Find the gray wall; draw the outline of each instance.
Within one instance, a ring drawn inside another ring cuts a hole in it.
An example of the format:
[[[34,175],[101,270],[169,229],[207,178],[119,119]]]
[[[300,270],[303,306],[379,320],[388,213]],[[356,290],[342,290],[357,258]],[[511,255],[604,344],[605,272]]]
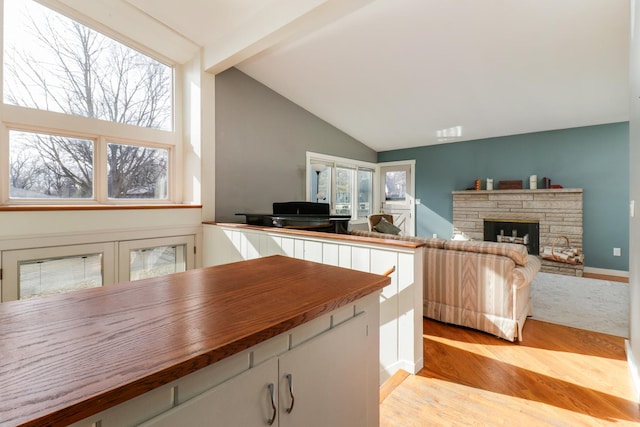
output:
[[[293,103],[236,69],[232,68],[216,76],[216,222],[243,222],[245,218],[234,215],[242,212],[271,213],[273,202],[305,200],[305,172],[306,152],[309,151],[370,162],[376,162],[376,152]]]
[[[629,126],[627,122],[612,124],[454,143],[378,153],[380,162],[412,159],[416,159],[416,197],[422,200],[417,208],[416,221],[417,235],[430,236],[435,233],[443,237],[450,237],[452,232],[452,191],[472,187],[475,179],[493,178],[496,186],[499,180],[523,179],[524,188],[528,188],[528,175],[537,174],[539,179],[550,177],[553,183],[561,184],[566,188],[584,188],[584,240],[585,266],[624,271],[628,270],[629,229],[628,225],[629,181]],[[622,249],[622,257],[612,256],[614,246]]]

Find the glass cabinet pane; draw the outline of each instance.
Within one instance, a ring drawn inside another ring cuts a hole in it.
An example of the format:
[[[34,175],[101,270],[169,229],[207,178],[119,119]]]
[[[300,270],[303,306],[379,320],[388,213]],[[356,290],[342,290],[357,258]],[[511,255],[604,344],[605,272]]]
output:
[[[85,255],[46,259],[23,261],[19,262],[19,299],[25,299],[40,296],[102,286],[103,282],[103,264],[102,254]]]
[[[150,248],[134,249],[130,250],[130,280],[136,280],[180,272],[186,271],[186,245],[177,245],[159,246]]]

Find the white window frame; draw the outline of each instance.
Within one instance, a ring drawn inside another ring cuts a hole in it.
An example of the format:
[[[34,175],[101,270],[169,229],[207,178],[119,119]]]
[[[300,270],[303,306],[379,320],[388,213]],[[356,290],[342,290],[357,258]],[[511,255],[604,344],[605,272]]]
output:
[[[335,171],[336,167],[352,169],[355,171],[354,181],[352,191],[352,219],[350,222],[355,224],[367,222],[367,218],[362,218],[358,217],[358,198],[357,187],[358,181],[357,172],[360,168],[372,171],[372,201],[371,212],[374,213],[374,207],[379,205],[378,194],[378,168],[376,163],[372,163],[351,159],[306,151],[306,200],[311,201],[315,201],[315,195],[313,194],[311,174],[310,171],[313,171],[312,163],[321,163],[326,165],[332,167],[331,190],[332,199],[330,203],[332,213],[335,213],[336,182],[335,177]]]
[[[76,13],[68,13],[68,8],[56,7],[55,3],[45,1],[43,5],[101,33],[167,65],[173,69],[173,131],[146,128],[125,124],[12,105],[0,102],[0,172],[0,203],[6,205],[102,205],[106,204],[129,205],[154,204],[173,204],[180,203],[183,197],[182,188],[182,174],[178,172],[182,161],[182,102],[184,73],[182,67],[159,54],[123,36],[98,25],[93,21]],[[94,199],[11,199],[9,193],[9,129],[29,132],[46,133],[94,140]],[[107,193],[106,142],[111,142],[165,149],[169,150],[167,199],[109,199]],[[4,1],[0,0],[0,20],[4,14]],[[4,67],[0,65],[0,82],[4,81],[2,73]],[[0,51],[4,50],[3,42]]]

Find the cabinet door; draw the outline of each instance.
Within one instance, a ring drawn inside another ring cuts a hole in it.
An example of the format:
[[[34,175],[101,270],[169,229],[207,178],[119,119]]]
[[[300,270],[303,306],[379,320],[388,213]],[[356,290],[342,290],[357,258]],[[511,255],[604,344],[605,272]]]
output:
[[[367,370],[367,317],[365,313],[303,344],[280,357],[279,377],[280,427],[327,427],[351,427],[366,426],[372,422],[367,420],[367,386],[377,387],[377,380],[368,385]],[[287,411],[293,403],[293,407],[289,413]],[[291,393],[289,387],[291,381]]]
[[[273,358],[256,367],[251,369],[208,391],[197,396],[141,425],[141,427],[174,427],[179,426],[200,427],[214,427],[245,426],[249,427],[268,426],[270,418],[274,418],[273,426],[277,426],[278,421],[274,411],[277,406],[277,374],[278,364],[277,359]],[[273,409],[269,383],[273,388]]]

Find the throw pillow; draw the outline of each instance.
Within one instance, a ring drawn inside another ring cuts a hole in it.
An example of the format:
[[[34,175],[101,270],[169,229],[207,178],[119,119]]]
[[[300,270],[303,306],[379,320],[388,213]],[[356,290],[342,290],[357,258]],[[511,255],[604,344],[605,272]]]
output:
[[[382,217],[378,223],[373,227],[376,231],[381,233],[398,235],[400,233],[401,229],[390,222],[383,217]]]

